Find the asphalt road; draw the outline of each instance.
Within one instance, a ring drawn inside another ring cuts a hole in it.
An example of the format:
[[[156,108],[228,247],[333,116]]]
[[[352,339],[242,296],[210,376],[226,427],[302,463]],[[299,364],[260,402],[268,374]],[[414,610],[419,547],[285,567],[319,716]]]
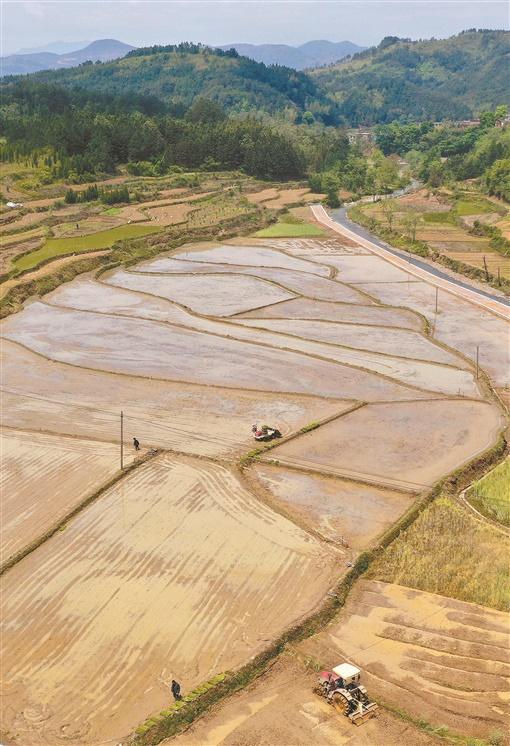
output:
[[[395,249],[374,236],[367,230],[348,219],[346,215],[346,208],[341,208],[331,211],[329,216],[321,205],[314,205],[312,209],[317,220],[330,228],[351,238],[358,238],[361,244],[383,258],[427,281],[504,318],[510,318],[510,300],[478,288],[461,279],[450,275],[412,255],[400,250]]]

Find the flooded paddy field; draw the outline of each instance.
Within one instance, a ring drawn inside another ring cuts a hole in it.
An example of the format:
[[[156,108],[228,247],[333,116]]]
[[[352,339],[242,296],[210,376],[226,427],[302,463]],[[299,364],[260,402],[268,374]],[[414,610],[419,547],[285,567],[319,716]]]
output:
[[[252,447],[251,424],[259,419],[262,411],[267,419],[276,423],[284,436],[314,421],[334,415],[351,406],[353,402],[315,397],[305,397],[178,384],[85,369],[51,361],[7,340],[2,340],[0,353],[2,369],[3,426],[31,430],[43,429],[54,433],[84,437],[108,443],[120,443],[120,411],[124,410],[126,443],[137,435],[143,446],[170,449],[199,455],[229,457],[234,458]]]
[[[1,564],[7,562],[11,557],[24,549],[53,526],[88,495],[97,489],[120,469],[119,446],[81,439],[7,429],[3,422],[0,446],[2,457],[2,473],[0,481],[1,508],[0,545]],[[9,407],[10,402],[3,400],[2,409]]]
[[[355,551],[359,551],[372,544],[379,535],[400,517],[413,502],[413,497],[407,493],[400,492],[329,476],[261,463],[251,467],[254,477],[277,503],[281,504],[327,538],[351,547]]]
[[[209,334],[162,323],[110,315],[64,309],[35,302],[18,315],[8,318],[3,325],[3,336],[51,359],[86,368],[157,379],[275,392],[287,392],[316,395],[318,377],[322,379],[321,394],[340,399],[355,399],[382,400],[419,398],[423,394],[372,373],[302,354]]]
[[[463,369],[468,365],[464,359],[450,351],[439,346],[421,333],[405,329],[389,328],[343,322],[334,322],[300,319],[236,319],[236,323],[246,326],[261,328],[303,338],[384,354],[404,357],[416,360],[424,360],[453,365]]]
[[[238,666],[262,648],[283,629],[319,603],[331,584],[339,554],[256,500],[230,469],[214,463],[163,454],[142,466],[112,488],[59,533],[9,571],[4,580],[2,667],[6,683],[1,701],[3,723],[23,744],[94,743],[128,735],[144,717],[168,704],[171,678],[185,682],[188,689],[214,674]]]
[[[360,580],[338,618],[328,629],[303,645],[303,650],[330,665],[345,657],[361,668],[367,690],[384,701],[395,702],[414,716],[445,725],[458,733],[486,738],[488,733],[505,729],[509,713],[508,707],[509,639],[508,615],[482,606],[400,586],[369,580]]]
[[[304,468],[321,469],[345,476],[412,490],[419,492],[490,446],[495,440],[504,423],[501,413],[487,402],[457,399],[453,400],[436,400],[367,405],[281,446],[272,451],[272,456],[282,462]],[[471,427],[473,422],[478,423],[476,428]]]
[[[356,307],[346,304],[336,304],[325,301],[318,301],[300,298],[284,302],[273,306],[239,314],[236,318],[276,318],[305,319],[364,324],[404,328],[420,331],[424,328],[423,318],[409,310],[394,308],[388,306],[374,307],[369,305]]]
[[[109,283],[145,292],[168,299],[189,307],[196,312],[209,315],[228,316],[263,306],[269,305],[293,298],[295,295],[273,284],[257,278],[224,274],[155,275],[137,274],[120,271],[107,278]]]
[[[478,395],[472,372],[420,360],[405,360],[402,355],[395,356],[376,354],[346,346],[334,346],[308,339],[303,339],[297,334],[287,334],[262,328],[253,328],[248,324],[234,325],[193,314],[158,297],[106,286],[89,278],[78,280],[57,290],[45,298],[45,302],[55,306],[85,311],[107,313],[173,323],[203,332],[284,350],[290,350],[390,377],[402,384],[445,394]],[[136,288],[138,280],[136,273],[123,273],[120,282]],[[442,348],[436,347],[444,357],[446,353]],[[429,341],[429,346],[435,350],[435,345]],[[452,357],[447,362],[460,360]],[[371,395],[367,389],[367,398]]]
[[[510,351],[508,322],[484,310],[441,290],[438,294],[438,313],[435,312],[436,289],[423,281],[408,283],[363,283],[360,287],[384,303],[390,303],[415,309],[427,317],[432,328],[432,335],[440,341],[456,349],[472,360],[476,360],[476,347],[479,346],[480,364],[489,374],[496,384],[503,387],[510,383]]]
[[[327,277],[331,274],[328,267],[286,254],[283,250],[257,245],[245,245],[234,243],[205,249],[201,248],[176,251],[174,255],[177,259],[200,262],[208,262],[226,264],[235,264],[260,267],[276,267],[300,271]]]
[[[213,675],[240,665],[268,646],[281,631],[318,608],[358,554],[374,544],[433,482],[492,444],[505,421],[459,348],[472,343],[463,306],[445,301],[431,335],[422,314],[430,318],[429,295],[416,293],[404,303],[401,296],[418,283],[406,281],[347,239],[260,241],[244,238],[222,244],[202,243],[136,265],[68,282],[2,322],[3,424],[22,445],[20,467],[11,462],[14,528],[34,502],[53,525],[61,509],[104,487],[118,463],[122,410],[126,460],[133,459],[132,437],[161,452],[137,466],[4,575],[6,628],[1,706],[5,730],[18,746],[123,744],[139,723],[170,704],[169,681],[177,677],[186,692]],[[249,695],[221,728],[196,725],[199,744],[321,743],[395,743],[412,727],[385,714],[363,727],[365,741],[352,741],[352,727],[313,694],[308,672],[298,663],[278,662],[292,675],[286,691]],[[285,440],[257,460],[251,429],[254,423],[277,426]],[[501,329],[491,316],[483,333],[496,332],[496,341],[483,347],[482,368],[502,372]],[[43,492],[59,496],[53,503],[38,498],[37,472]],[[38,438],[58,445],[36,453]],[[371,282],[358,284],[357,273],[362,265]],[[429,742],[413,728],[413,745]],[[172,210],[155,201],[150,210]]]

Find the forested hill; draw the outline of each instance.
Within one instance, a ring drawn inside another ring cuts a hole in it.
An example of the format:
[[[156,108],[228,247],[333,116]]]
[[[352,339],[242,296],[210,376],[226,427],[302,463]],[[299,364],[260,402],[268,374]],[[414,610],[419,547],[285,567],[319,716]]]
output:
[[[470,30],[445,40],[410,41],[387,36],[378,46],[357,54],[349,60],[312,72],[312,77],[338,102],[340,115],[352,125],[384,123],[399,119],[405,121],[467,119],[484,109],[493,109],[496,105],[509,102],[508,73],[510,34],[504,31]]]
[[[335,108],[317,83],[305,74],[282,66],[269,66],[238,55],[234,50],[224,51],[187,43],[174,46],[135,49],[124,58],[107,63],[86,63],[71,69],[36,73],[31,78],[32,82],[51,83],[63,87],[79,88],[95,92],[122,95],[133,93],[156,97],[177,107],[188,108],[198,96],[214,101],[231,114],[250,112],[283,113],[289,121],[299,121],[304,112],[310,110],[315,118],[329,124],[338,123]]]

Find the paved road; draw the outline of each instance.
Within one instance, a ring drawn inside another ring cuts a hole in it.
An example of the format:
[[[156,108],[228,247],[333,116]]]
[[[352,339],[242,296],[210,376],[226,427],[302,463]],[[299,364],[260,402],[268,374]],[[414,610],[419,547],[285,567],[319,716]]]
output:
[[[406,254],[391,247],[374,237],[370,233],[347,218],[345,208],[333,211],[330,217],[322,205],[314,205],[310,208],[318,221],[332,230],[348,238],[406,272],[454,295],[470,302],[506,320],[510,320],[510,300],[476,288],[461,280],[451,276],[415,257]]]

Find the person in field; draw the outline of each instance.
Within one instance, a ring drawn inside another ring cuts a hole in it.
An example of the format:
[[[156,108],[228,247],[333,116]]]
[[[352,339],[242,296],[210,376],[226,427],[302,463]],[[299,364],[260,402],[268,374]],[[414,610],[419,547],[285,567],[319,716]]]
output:
[[[178,701],[182,699],[181,691],[181,687],[180,685],[176,680],[172,679],[171,686],[171,691],[175,701]]]
[[[140,444],[136,437],[134,437],[133,440],[133,445],[136,451],[139,451],[140,449]]]

